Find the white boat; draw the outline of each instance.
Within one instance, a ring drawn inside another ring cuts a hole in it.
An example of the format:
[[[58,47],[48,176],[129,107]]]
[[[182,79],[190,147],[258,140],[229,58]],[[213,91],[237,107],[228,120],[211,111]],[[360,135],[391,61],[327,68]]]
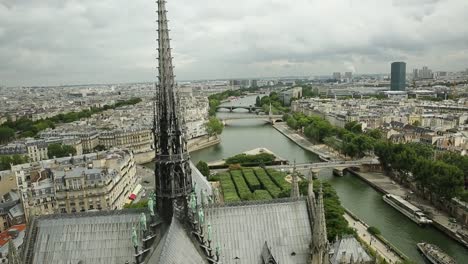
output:
[[[399,196],[391,194],[387,194],[383,196],[383,200],[390,205],[396,209],[416,223],[420,225],[422,225],[431,224],[432,222],[420,209]]]
[[[456,261],[451,257],[436,246],[432,244],[426,243],[422,242],[424,243],[418,243],[417,246],[421,253],[433,264],[456,264]]]

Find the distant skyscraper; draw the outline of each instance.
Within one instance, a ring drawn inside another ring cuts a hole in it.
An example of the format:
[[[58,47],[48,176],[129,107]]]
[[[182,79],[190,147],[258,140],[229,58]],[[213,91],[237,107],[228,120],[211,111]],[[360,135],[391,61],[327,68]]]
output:
[[[413,80],[417,80],[419,77],[418,69],[413,69]]]
[[[333,79],[336,80],[341,80],[341,73],[339,72],[334,72],[332,76]]]
[[[349,80],[353,79],[352,78],[352,72],[345,72],[345,78]]]
[[[404,62],[393,62],[391,65],[391,90],[394,91],[405,91],[406,89],[406,63]]]
[[[431,79],[435,78],[434,77],[434,75],[431,69],[430,69],[426,66],[425,66],[421,69],[414,69],[413,72],[413,80]]]
[[[252,80],[251,83],[251,87],[258,87],[258,80]]]

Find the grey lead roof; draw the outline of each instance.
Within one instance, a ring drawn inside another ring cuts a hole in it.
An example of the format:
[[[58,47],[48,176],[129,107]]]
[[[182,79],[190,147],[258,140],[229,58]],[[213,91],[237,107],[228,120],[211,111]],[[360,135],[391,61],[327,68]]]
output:
[[[196,248],[194,243],[188,235],[188,231],[186,231],[177,218],[173,218],[169,229],[159,244],[153,255],[147,263],[150,264],[198,264],[205,264],[207,263],[201,253]]]
[[[351,263],[351,257],[355,263],[373,263],[373,259],[362,247],[358,241],[354,237],[350,236],[349,237],[345,237],[340,240],[336,241],[329,252],[333,254],[330,260],[331,264]]]
[[[312,238],[309,217],[306,200],[302,199],[279,202],[275,202],[269,203],[207,208],[207,222],[211,222],[213,235],[213,247],[219,245],[221,254],[221,263],[226,264],[252,264],[261,263],[261,255],[264,244],[267,242],[273,256],[278,263],[297,264],[304,264],[308,263],[309,255],[309,246]]]
[[[73,263],[94,264],[104,264],[125,263],[128,259],[129,263],[133,263],[134,259],[133,257],[134,251],[131,241],[132,225],[139,223],[139,214],[108,214],[110,215],[90,216],[86,216],[73,218],[69,217],[62,217],[43,219],[39,219],[37,224],[38,230],[37,238],[34,242],[34,258],[33,263],[64,264]]]

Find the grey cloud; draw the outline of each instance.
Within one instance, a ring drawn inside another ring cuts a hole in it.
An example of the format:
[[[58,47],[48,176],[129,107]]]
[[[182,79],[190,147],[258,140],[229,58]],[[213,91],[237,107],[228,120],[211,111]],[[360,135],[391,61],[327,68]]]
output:
[[[412,68],[427,64],[434,69],[447,70],[458,70],[468,66],[464,56],[468,51],[468,29],[465,25],[468,12],[468,0],[336,0],[330,1],[308,0],[243,0],[231,1],[209,0],[168,0],[169,15],[176,70],[179,79],[227,78],[303,74],[307,75],[322,74],[354,68],[358,72],[388,72],[389,61],[405,59]],[[81,0],[0,0],[0,85],[18,85],[143,81],[151,81],[155,79],[156,14],[154,1],[142,0]]]

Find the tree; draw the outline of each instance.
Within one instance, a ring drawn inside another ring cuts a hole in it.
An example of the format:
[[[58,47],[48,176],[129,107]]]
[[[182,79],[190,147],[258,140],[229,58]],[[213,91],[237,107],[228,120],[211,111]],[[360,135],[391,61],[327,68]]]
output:
[[[261,101],[260,96],[257,96],[256,99],[256,103],[254,104],[258,107],[259,107],[263,106],[261,105]]]
[[[298,127],[298,123],[294,117],[290,117],[286,122],[288,126],[292,128],[293,129],[297,129]]]
[[[211,117],[207,123],[206,124],[206,129],[208,133],[209,136],[220,135],[222,132],[224,128],[224,126],[222,122],[218,119],[215,117]]]
[[[29,159],[27,156],[23,156],[15,154],[16,155],[8,156],[0,156],[0,171],[4,170],[8,170],[11,169],[11,164],[16,165],[25,163],[29,161]]]
[[[59,144],[57,143],[53,143],[55,144],[50,144],[48,147],[48,154],[49,158],[57,157],[55,158],[57,158],[69,156],[71,153],[71,155],[75,155],[76,153],[76,149],[72,146]]]
[[[12,139],[14,138],[15,134],[15,130],[9,127],[5,126],[6,127],[0,127],[0,143],[3,144],[8,142]]]
[[[106,148],[104,145],[99,144],[98,146],[97,144],[96,148],[95,146],[93,150],[99,152],[99,151],[103,151],[107,149]]]
[[[270,97],[268,96],[263,96],[261,99],[261,104],[262,106],[267,105],[269,105],[271,101],[270,102]]]
[[[421,124],[421,122],[419,120],[415,120],[412,125],[415,126],[420,126]]]
[[[439,158],[443,161],[449,164],[453,165],[457,167],[464,173],[465,185],[465,189],[467,189],[468,185],[468,156],[461,156],[460,154],[451,152],[446,152]]]
[[[206,177],[208,177],[210,175],[210,171],[209,167],[207,163],[203,161],[199,161],[196,166],[196,167],[202,174],[203,175]]]
[[[362,127],[361,123],[354,121],[353,122],[349,122],[345,124],[345,129],[346,129],[351,132],[356,133],[362,133]]]
[[[380,130],[376,129],[372,129],[367,132],[368,136],[369,136],[377,140],[381,139],[382,137],[382,132],[381,134]]]

